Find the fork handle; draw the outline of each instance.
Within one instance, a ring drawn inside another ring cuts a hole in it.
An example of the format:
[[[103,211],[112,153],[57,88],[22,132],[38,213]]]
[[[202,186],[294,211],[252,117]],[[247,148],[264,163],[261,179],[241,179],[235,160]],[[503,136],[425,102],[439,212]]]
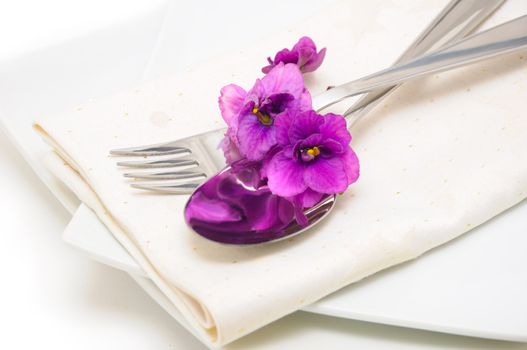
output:
[[[527,47],[527,15],[466,38],[458,42],[406,63],[400,64],[357,80],[340,85],[316,96],[313,100],[313,106],[315,110],[320,110],[353,96],[374,90],[381,87],[395,85],[410,79],[459,67],[496,56],[516,51]]]
[[[420,56],[426,53],[455,42],[466,36],[476,28],[486,18],[500,6],[506,0],[451,0],[450,2],[432,22],[416,39],[410,46],[398,59],[394,64],[402,64]],[[397,88],[397,86],[392,86],[377,89],[366,94],[359,99],[343,114],[346,118],[351,126],[387,96]]]

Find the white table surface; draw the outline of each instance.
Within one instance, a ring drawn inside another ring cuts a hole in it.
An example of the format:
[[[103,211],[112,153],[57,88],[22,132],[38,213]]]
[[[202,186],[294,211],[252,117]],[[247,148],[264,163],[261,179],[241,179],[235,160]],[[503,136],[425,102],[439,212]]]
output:
[[[0,349],[54,348],[58,349],[204,349],[203,345],[180,326],[154,302],[124,273],[89,260],[64,244],[59,237],[71,217],[35,175],[4,135],[0,131],[0,212],[2,239],[0,246],[0,272],[2,276],[0,299]],[[294,348],[302,343],[304,349],[319,349],[323,347],[334,349],[354,348],[367,349],[527,349],[526,344],[491,341],[380,325],[297,312],[260,330],[228,347],[234,349],[259,349]],[[163,1],[152,2],[132,1],[125,7],[122,0],[81,2],[49,1],[24,0],[15,2],[0,1],[0,63],[29,51],[63,41],[147,10],[150,6],[168,6]],[[205,32],[196,30],[193,40],[183,41],[177,44],[193,54],[182,55],[174,50],[174,45],[160,40],[156,56],[152,58],[146,77],[158,76],[172,69],[174,60],[180,63],[174,70],[204,58],[203,47],[197,44],[205,37]],[[203,23],[216,24],[222,16],[203,16],[193,24],[183,13],[198,13],[199,5],[172,3],[169,6],[183,6],[185,11],[172,11],[173,20],[180,23],[165,30],[179,30],[186,25],[197,28]],[[298,12],[297,19],[332,1],[294,1],[283,4],[277,0],[268,0],[266,4],[279,6],[284,10],[290,10],[302,4],[304,10]],[[249,33],[240,33],[234,27],[225,29],[243,45],[249,39]],[[229,7],[238,6],[243,1],[233,1],[224,8],[210,3],[216,14],[223,13],[228,17]],[[222,50],[235,47],[208,46],[208,55],[220,54]],[[255,33],[263,36],[265,28]],[[220,36],[212,42],[222,42]]]

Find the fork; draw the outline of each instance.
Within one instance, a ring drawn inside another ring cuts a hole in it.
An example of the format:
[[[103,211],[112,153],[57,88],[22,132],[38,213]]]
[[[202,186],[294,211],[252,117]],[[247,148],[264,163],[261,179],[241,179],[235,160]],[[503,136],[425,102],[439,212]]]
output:
[[[225,129],[216,129],[208,132],[169,142],[143,146],[111,150],[110,154],[114,156],[143,157],[148,159],[136,160],[126,160],[117,162],[118,166],[134,169],[135,171],[123,173],[124,177],[132,179],[131,187],[140,189],[173,194],[186,194],[190,193],[203,182],[225,166],[223,154],[218,146],[225,133]],[[467,34],[496,8],[501,4],[504,0],[470,1],[462,1],[456,0],[451,2],[406,51],[398,60],[396,64],[407,61],[446,43],[453,42]],[[398,86],[391,86],[373,90],[353,104],[344,114],[348,120],[348,127],[357,121]],[[320,99],[320,95],[314,98]]]

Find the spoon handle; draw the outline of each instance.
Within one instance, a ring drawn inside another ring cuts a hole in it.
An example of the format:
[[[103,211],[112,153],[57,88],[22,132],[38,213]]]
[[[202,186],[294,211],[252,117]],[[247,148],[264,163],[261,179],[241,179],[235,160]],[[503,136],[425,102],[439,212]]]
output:
[[[322,109],[341,101],[346,98],[374,90],[381,87],[395,85],[407,80],[413,79],[424,75],[443,71],[463,66],[482,60],[527,48],[527,15],[526,15],[475,35],[406,63],[400,64],[365,77],[333,88],[317,96],[313,101],[313,107],[317,110]]]
[[[476,28],[505,1],[503,0],[452,0],[416,39],[398,59],[394,64],[402,64],[439,48],[458,41],[466,36]],[[370,92],[357,99],[349,109],[343,114],[346,118],[350,127],[394,90],[399,86],[391,86],[377,89]]]

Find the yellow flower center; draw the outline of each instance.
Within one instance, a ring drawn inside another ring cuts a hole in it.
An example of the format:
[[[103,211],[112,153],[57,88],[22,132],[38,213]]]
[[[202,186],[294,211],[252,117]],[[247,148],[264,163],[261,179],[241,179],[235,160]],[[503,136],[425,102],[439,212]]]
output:
[[[252,111],[252,113],[256,115],[259,121],[264,125],[268,126],[272,125],[273,121],[271,117],[268,115],[259,111],[260,110],[256,107],[254,107]]]
[[[314,147],[307,150],[306,153],[311,156],[315,157],[319,155],[320,153],[320,151],[318,147],[314,146]]]

